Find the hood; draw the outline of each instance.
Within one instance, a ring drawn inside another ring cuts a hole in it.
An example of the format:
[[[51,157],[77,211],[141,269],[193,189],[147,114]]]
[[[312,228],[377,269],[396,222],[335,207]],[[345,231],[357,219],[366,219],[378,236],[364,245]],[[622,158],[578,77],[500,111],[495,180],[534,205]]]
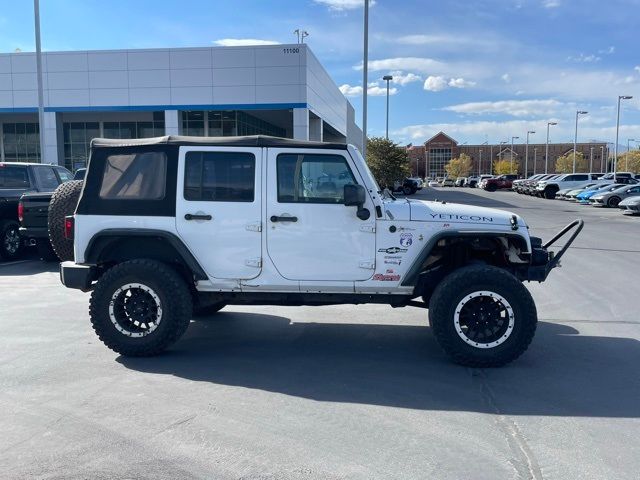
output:
[[[633,196],[623,200],[619,203],[620,206],[635,205],[640,205],[640,196]]]
[[[413,200],[409,200],[408,203],[410,207],[410,220],[417,221],[444,223],[461,226],[462,225],[486,226],[493,225],[505,225],[511,227],[511,219],[515,215],[519,226],[526,227],[525,222],[517,215],[506,211],[490,208],[460,204],[430,201]]]

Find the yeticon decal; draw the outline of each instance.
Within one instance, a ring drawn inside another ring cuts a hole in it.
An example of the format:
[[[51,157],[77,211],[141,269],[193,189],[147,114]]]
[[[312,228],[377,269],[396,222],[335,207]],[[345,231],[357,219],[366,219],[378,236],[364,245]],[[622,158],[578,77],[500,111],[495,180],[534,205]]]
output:
[[[400,245],[403,247],[408,247],[412,245],[413,241],[413,235],[410,233],[405,233],[400,235]]]
[[[401,265],[401,260],[384,260],[384,264],[399,265],[397,266]]]
[[[373,276],[373,280],[376,281],[399,281],[400,279],[400,275],[396,274],[382,274],[378,273]]]
[[[384,248],[378,249],[378,252],[381,253],[394,254],[401,253],[405,253],[409,250],[396,247],[387,247],[389,248]]]

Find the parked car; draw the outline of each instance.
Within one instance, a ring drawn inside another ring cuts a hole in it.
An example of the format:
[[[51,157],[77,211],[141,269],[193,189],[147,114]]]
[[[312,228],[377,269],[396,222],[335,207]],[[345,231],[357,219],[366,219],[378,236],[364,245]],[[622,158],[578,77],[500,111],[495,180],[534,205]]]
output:
[[[548,199],[554,199],[559,190],[567,188],[575,187],[584,183],[597,180],[604,175],[601,173],[578,173],[574,174],[564,174],[554,179],[550,179],[537,182],[536,187],[536,195]]]
[[[619,208],[623,210],[623,214],[630,215],[640,215],[640,195],[637,196],[629,197],[621,201],[618,205]]]
[[[466,177],[458,177],[455,181],[454,187],[461,187],[465,186],[467,179]]]
[[[395,182],[392,190],[395,193],[402,193],[406,195],[410,195],[415,194],[418,189],[417,182],[409,178],[405,178],[402,182],[398,181]]]
[[[511,189],[513,181],[517,179],[517,174],[507,174],[505,175],[501,175],[497,177],[487,179],[482,182],[480,186],[484,189],[491,192],[500,189]]]
[[[640,195],[640,185],[634,185],[632,186],[626,185],[610,192],[598,193],[590,198],[590,202],[595,206],[617,207],[621,201],[627,198]]]
[[[576,196],[576,201],[581,204],[590,204],[590,198],[595,195],[599,193],[609,192],[617,189],[625,185],[622,184],[617,184],[607,183],[609,184],[604,184],[593,187],[582,192]]]
[[[0,162],[0,257],[9,260],[19,258],[25,247],[25,242],[31,241],[29,237],[21,238],[19,228],[19,213],[18,209],[20,197],[27,192],[51,192],[61,183],[72,179],[72,174],[63,167],[36,163]]]
[[[566,188],[559,190],[556,194],[556,199],[563,200],[570,200],[574,199],[577,194],[595,185],[595,183],[591,182],[576,187],[572,187]]]
[[[453,178],[446,177],[442,180],[441,185],[441,186],[446,187],[453,187],[455,186],[455,182]]]
[[[408,179],[416,183],[417,190],[421,190],[424,186],[424,181],[419,177],[409,177]]]
[[[517,179],[512,182],[512,190],[516,191],[518,193],[522,193],[522,187],[528,182],[535,181],[543,177],[545,175],[543,174],[537,174],[532,176],[525,179]]]
[[[357,149],[351,145],[302,141],[261,136],[220,138],[170,136],[135,141],[92,139],[89,167],[78,205],[56,195],[51,206],[65,222],[66,237],[73,243],[73,259],[60,264],[60,281],[67,287],[91,293],[89,315],[93,329],[105,346],[125,356],[154,356],[173,345],[188,329],[193,312],[212,314],[228,305],[352,305],[376,303],[397,307],[420,306],[427,308],[433,336],[454,362],[473,368],[499,367],[519,357],[532,342],[537,322],[536,306],[523,281],[545,281],[583,228],[582,220],[573,221],[549,242],[530,236],[526,221],[514,213],[483,207],[415,200],[410,202],[378,194],[379,188]],[[317,178],[343,169],[350,173],[351,182],[336,192],[317,188]],[[552,255],[547,249],[564,236],[563,246]],[[58,203],[69,208],[57,211]]]
[[[562,174],[557,174],[545,174],[541,177],[537,179],[524,182],[520,188],[521,189],[521,193],[529,195],[536,195],[536,188],[539,182],[558,178]]]
[[[431,180],[428,182],[428,186],[431,187],[439,187],[441,183],[436,180]]]

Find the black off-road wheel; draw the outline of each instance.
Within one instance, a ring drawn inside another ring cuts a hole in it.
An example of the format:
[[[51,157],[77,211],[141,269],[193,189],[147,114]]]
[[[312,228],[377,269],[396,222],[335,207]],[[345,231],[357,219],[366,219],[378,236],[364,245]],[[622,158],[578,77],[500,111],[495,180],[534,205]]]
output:
[[[51,244],[54,251],[61,261],[65,261],[74,260],[73,244],[73,240],[64,238],[64,227],[65,217],[74,214],[79,200],[83,184],[83,181],[78,180],[76,181],[71,181],[61,184],[54,192],[49,206],[48,217],[48,231]]]
[[[182,336],[189,325],[192,313],[192,297],[187,285],[180,275],[171,267],[160,262],[142,259],[124,262],[113,267],[100,278],[91,296],[90,305],[90,318],[94,329],[101,341],[110,349],[122,355],[135,357],[156,355],[168,348]]]
[[[19,226],[17,222],[13,221],[0,221],[0,258],[10,261],[20,257],[24,249],[24,244],[19,234]]]
[[[496,187],[495,185],[487,185],[487,187],[485,189],[486,191],[491,192],[495,192],[497,188]]]
[[[435,338],[448,356],[455,362],[465,366],[479,368],[502,366],[514,360],[526,351],[534,336],[537,324],[537,314],[534,302],[529,292],[520,281],[508,272],[493,266],[474,265],[459,269],[445,277],[435,290],[429,302],[429,319]]]
[[[556,189],[551,187],[547,187],[544,191],[544,193],[543,194],[545,199],[555,199],[557,191],[559,191]]]
[[[411,195],[413,193],[411,188],[407,186],[403,186],[405,187],[402,187],[402,190],[405,195]]]

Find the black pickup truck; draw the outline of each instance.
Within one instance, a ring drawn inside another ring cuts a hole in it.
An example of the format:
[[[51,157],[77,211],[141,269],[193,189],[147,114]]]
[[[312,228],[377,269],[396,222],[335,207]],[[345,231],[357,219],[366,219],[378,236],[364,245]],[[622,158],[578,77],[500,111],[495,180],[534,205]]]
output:
[[[0,258],[11,260],[18,258],[23,251],[25,244],[30,242],[30,237],[20,237],[19,226],[19,203],[22,196],[27,193],[52,192],[62,183],[73,179],[72,173],[60,166],[29,163],[0,162]]]

